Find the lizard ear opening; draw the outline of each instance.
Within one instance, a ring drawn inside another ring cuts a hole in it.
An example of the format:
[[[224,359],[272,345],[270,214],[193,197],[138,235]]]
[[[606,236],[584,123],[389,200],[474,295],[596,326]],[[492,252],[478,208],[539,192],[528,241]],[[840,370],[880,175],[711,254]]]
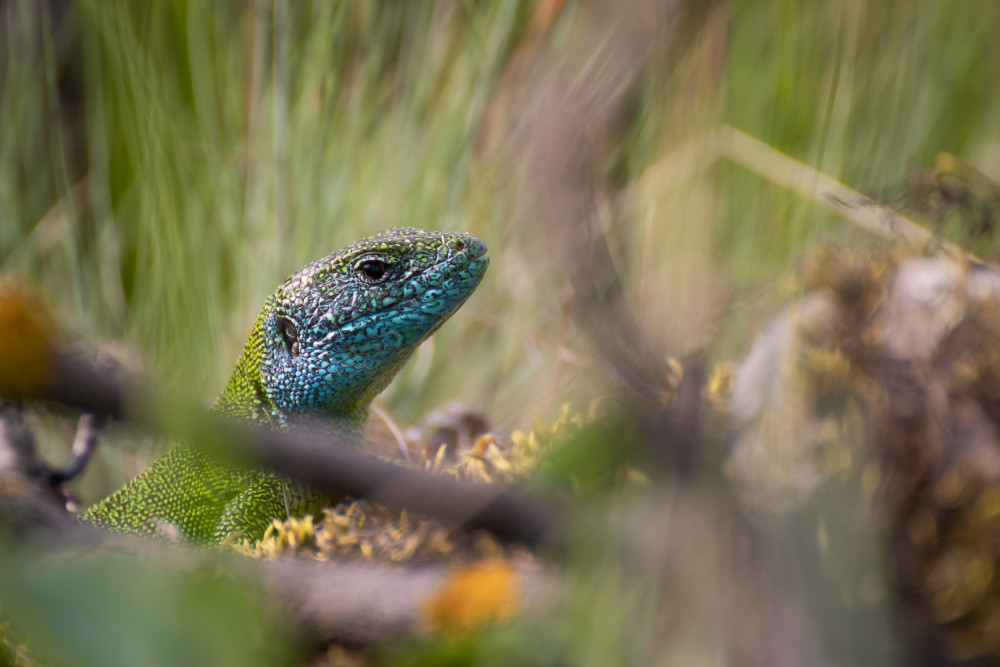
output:
[[[297,328],[294,322],[288,318],[284,317],[278,317],[277,322],[278,328],[287,349],[294,357],[300,355],[300,344],[298,338],[298,333]]]

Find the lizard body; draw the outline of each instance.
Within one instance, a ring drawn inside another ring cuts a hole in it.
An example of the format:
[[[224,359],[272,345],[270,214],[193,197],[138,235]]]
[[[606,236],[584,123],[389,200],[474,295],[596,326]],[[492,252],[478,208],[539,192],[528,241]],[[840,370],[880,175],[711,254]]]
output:
[[[211,409],[218,413],[249,424],[285,429],[299,417],[322,416],[328,428],[360,437],[371,400],[384,388],[415,349],[464,303],[480,282],[489,262],[485,244],[473,234],[392,228],[298,269],[267,300],[227,384]],[[316,512],[330,500],[265,468],[219,461],[191,443],[181,442],[130,482],[80,515],[83,520],[114,531],[160,535],[177,532],[194,541],[217,544],[233,535],[258,540],[273,519]]]

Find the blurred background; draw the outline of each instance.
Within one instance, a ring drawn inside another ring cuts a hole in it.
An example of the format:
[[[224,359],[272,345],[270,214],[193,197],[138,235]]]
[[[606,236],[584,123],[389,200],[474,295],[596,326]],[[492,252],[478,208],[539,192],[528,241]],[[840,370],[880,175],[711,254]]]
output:
[[[379,401],[404,423],[458,396],[508,431],[555,417],[565,401],[582,404],[603,394],[602,372],[566,311],[572,284],[544,211],[524,191],[525,164],[541,98],[562,85],[588,87],[616,101],[615,118],[576,139],[595,144],[593,172],[604,181],[617,243],[614,261],[646,332],[676,356],[700,347],[717,359],[736,359],[794,289],[793,271],[804,254],[821,243],[863,248],[879,242],[809,201],[726,159],[686,162],[674,153],[725,122],[869,195],[904,186],[945,151],[993,176],[1000,172],[1000,92],[992,83],[1000,47],[993,38],[1000,12],[992,3],[745,2],[734,0],[663,5],[633,39],[607,38],[610,27],[639,30],[598,2],[429,3],[28,1],[6,0],[0,6],[0,270],[36,287],[69,337],[83,340],[168,389],[210,402],[220,390],[267,293],[296,267],[383,228],[400,225],[473,231],[485,239],[495,260],[479,292],[419,354]],[[130,450],[102,449],[127,476],[148,461],[149,444]],[[96,499],[123,477],[117,472],[90,474],[79,489],[86,501]],[[560,92],[566,113],[580,117],[601,103]],[[976,249],[990,255],[993,229],[986,225]],[[967,240],[971,230],[948,229],[955,240]],[[65,432],[45,441],[68,443]]]
[[[615,284],[649,348],[679,359],[698,353],[713,363],[740,360],[769,321],[803,290],[798,269],[817,248],[831,246],[862,255],[890,246],[811,199],[772,182],[767,167],[735,163],[711,141],[720,126],[730,126],[874,199],[908,212],[938,234],[988,260],[997,258],[995,207],[1000,170],[999,3],[794,0],[626,3],[566,0],[397,2],[262,1],[0,0],[0,273],[36,290],[66,338],[168,390],[209,404],[221,389],[267,294],[296,267],[385,228],[397,226],[469,230],[490,247],[491,267],[476,295],[419,352],[378,401],[404,426],[455,397],[488,416],[504,434],[555,421],[567,403],[575,413],[616,393],[614,375],[587,325],[608,312],[578,316],[580,238],[604,237]],[[88,505],[143,468],[166,444],[113,426],[95,463],[75,488]],[[38,410],[32,420],[44,456],[59,461],[71,442],[73,421]]]

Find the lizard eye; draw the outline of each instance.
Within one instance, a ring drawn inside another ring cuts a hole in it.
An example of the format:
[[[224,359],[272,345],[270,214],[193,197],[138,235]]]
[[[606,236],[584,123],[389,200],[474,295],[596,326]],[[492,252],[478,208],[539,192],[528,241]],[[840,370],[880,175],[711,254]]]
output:
[[[356,268],[358,275],[368,282],[375,283],[381,281],[386,275],[387,264],[381,261],[372,259],[368,259],[358,264]]]
[[[294,357],[300,355],[300,344],[298,338],[298,332],[295,323],[286,317],[279,317],[277,321],[278,328],[287,349]]]

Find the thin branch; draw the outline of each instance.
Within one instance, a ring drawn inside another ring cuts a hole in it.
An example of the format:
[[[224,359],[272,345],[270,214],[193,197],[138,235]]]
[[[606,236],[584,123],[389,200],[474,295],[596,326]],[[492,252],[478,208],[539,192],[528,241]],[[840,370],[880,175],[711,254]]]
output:
[[[51,470],[48,475],[50,486],[57,487],[76,478],[86,467],[97,446],[99,437],[103,424],[102,420],[90,413],[85,413],[80,416],[71,449],[71,458],[62,469]]]
[[[936,252],[979,265],[986,265],[983,261],[935,234],[912,220],[880,204],[822,172],[729,125],[721,125],[712,132],[689,141],[651,166],[630,189],[634,196],[646,202],[665,189],[680,186],[693,175],[703,172],[721,159],[728,160],[776,184],[801,195],[872,234],[907,245],[919,252]]]

